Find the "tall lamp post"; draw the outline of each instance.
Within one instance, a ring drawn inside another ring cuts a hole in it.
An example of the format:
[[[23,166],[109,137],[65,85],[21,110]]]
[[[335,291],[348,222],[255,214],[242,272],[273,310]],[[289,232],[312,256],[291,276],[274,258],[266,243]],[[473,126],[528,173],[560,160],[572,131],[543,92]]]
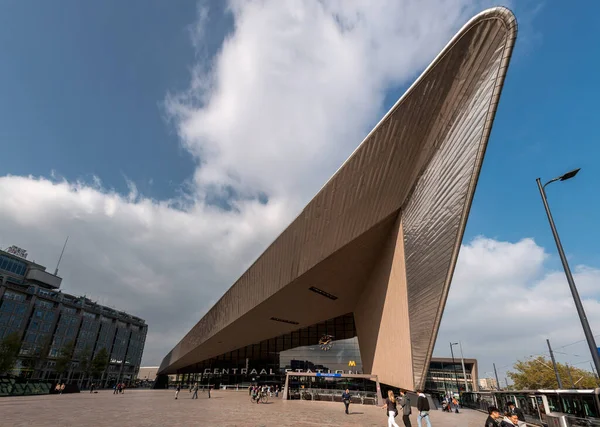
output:
[[[453,347],[454,345],[458,345],[460,343],[454,343],[450,342],[450,346],[452,358],[454,375],[457,389],[457,392],[460,396],[460,392],[458,380],[456,369],[455,360],[453,352]]]
[[[461,362],[462,366],[463,374],[465,385],[465,391],[469,393],[469,389],[468,384],[466,371],[465,367],[464,356],[462,348],[462,344],[459,340],[459,344],[461,355]]]
[[[574,177],[578,173],[580,169],[575,169],[549,181],[542,186],[540,178],[536,180],[542,199],[554,238],[561,260],[563,267],[584,332],[587,343],[591,352],[593,361],[597,372],[600,372],[600,357],[598,349],[586,315],[568,263],[552,216],[548,203],[545,191],[545,187],[549,184],[558,181],[564,181]]]

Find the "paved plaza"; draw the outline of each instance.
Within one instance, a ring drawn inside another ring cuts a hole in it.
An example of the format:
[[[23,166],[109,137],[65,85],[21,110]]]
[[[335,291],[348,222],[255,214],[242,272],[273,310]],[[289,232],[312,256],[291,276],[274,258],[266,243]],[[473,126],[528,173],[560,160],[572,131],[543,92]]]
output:
[[[373,406],[351,405],[351,415],[345,415],[342,403],[300,401],[284,401],[273,398],[266,404],[251,404],[247,392],[219,391],[211,393],[212,398],[208,399],[206,393],[199,393],[199,400],[192,400],[188,391],[182,391],[178,400],[174,399],[174,391],[152,390],[128,390],[122,395],[115,395],[109,390],[91,394],[85,391],[79,394],[0,398],[0,427],[73,427],[85,426],[98,427],[201,426],[294,426],[298,427],[361,426],[387,426],[387,420],[383,410]],[[431,416],[433,427],[483,427],[486,416],[482,413],[465,409],[459,414],[432,411]],[[411,417],[413,427],[417,426],[415,413]],[[402,427],[402,421],[400,415],[395,421]]]

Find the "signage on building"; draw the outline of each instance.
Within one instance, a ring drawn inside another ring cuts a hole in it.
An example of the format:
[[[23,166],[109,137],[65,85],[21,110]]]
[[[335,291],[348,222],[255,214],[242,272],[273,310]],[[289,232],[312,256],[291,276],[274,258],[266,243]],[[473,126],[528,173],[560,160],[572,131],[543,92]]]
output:
[[[26,250],[21,248],[14,245],[11,245],[6,251],[6,252],[24,259],[26,259],[28,254]]]
[[[301,369],[282,369],[274,372],[272,368],[267,369],[265,368],[259,369],[251,368],[253,369],[245,368],[205,368],[203,374],[204,375],[231,375],[258,376],[263,375],[270,376],[281,375],[288,372],[293,372],[301,374],[304,373],[316,373],[316,376],[327,377],[335,377],[345,373],[352,374],[359,374],[362,372],[356,371],[352,371],[350,370],[346,372],[342,370],[337,370],[333,372],[329,370],[318,369],[314,371],[309,369],[305,370]]]
[[[356,367],[356,362],[351,360],[351,361],[348,362],[348,366],[351,367]]]

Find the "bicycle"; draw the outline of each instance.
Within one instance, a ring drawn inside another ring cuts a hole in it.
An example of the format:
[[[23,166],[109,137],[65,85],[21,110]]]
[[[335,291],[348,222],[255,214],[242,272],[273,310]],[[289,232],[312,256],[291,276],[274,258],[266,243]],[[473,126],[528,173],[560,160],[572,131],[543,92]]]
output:
[[[268,401],[268,397],[266,393],[263,393],[261,392],[257,395],[252,395],[251,398],[251,402],[254,403],[258,400],[260,402],[264,404],[266,404]]]

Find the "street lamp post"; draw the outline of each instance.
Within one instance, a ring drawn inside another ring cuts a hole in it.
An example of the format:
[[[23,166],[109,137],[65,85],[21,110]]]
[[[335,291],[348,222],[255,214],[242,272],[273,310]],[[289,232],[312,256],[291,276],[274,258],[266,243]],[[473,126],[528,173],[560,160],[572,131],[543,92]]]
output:
[[[536,180],[542,199],[554,238],[561,260],[563,267],[584,332],[587,343],[591,352],[593,361],[597,372],[600,372],[600,357],[597,346],[586,315],[568,263],[552,216],[547,199],[545,191],[545,187],[549,184],[556,181],[564,181],[574,177],[578,173],[580,169],[575,169],[549,181],[542,186],[540,178]]]
[[[459,340],[459,346],[461,354],[461,362],[462,366],[463,374],[465,385],[465,391],[468,392],[469,392],[467,377],[464,360],[464,356],[462,348],[462,344]]]
[[[452,354],[453,369],[455,380],[456,385],[457,389],[457,392],[460,396],[460,392],[458,380],[456,369],[455,360],[453,352],[453,347],[454,345],[458,345],[460,343],[454,343],[450,342],[451,356]]]

